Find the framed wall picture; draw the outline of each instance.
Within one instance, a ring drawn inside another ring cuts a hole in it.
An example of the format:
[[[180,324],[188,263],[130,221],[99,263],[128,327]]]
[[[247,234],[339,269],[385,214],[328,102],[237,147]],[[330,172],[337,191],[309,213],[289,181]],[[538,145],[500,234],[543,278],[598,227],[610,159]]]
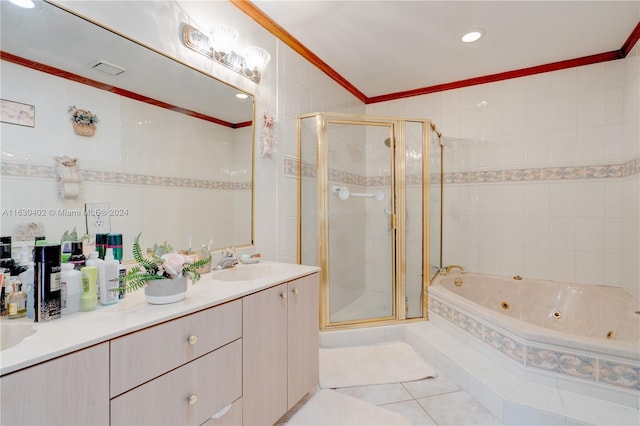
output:
[[[35,127],[35,106],[3,99],[0,99],[0,121],[6,123],[30,127]]]

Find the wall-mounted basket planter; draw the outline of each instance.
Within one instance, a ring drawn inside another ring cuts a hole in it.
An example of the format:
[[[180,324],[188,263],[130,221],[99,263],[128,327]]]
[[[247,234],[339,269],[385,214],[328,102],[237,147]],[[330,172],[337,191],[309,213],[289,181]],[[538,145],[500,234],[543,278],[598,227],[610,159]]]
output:
[[[95,135],[96,130],[96,126],[94,125],[82,125],[78,123],[74,122],[73,123],[73,127],[75,134],[80,136],[91,137]]]

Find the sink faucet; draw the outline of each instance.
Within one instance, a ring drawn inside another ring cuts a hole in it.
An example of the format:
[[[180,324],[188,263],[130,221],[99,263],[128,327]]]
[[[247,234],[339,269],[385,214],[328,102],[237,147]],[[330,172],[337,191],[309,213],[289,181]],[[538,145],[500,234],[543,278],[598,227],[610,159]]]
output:
[[[221,259],[217,262],[216,269],[218,270],[230,268],[238,264],[238,259],[235,255],[235,250],[233,247],[226,249],[225,253]]]
[[[452,269],[459,269],[461,273],[462,272],[465,272],[465,268],[463,266],[457,265],[450,265],[445,267],[445,271],[447,274],[451,272]]]

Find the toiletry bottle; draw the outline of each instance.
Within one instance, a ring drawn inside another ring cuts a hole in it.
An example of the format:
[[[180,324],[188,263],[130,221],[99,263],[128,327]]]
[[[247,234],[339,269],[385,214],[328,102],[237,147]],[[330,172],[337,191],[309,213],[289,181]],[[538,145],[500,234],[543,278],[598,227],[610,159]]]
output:
[[[107,248],[112,248],[113,250],[114,258],[121,262],[123,257],[123,245],[122,234],[109,233],[107,237]]]
[[[118,271],[119,283],[118,283],[120,288],[121,288],[125,286],[125,284],[122,280],[122,279],[126,274],[126,268],[123,264],[119,264]],[[118,299],[121,300],[125,298],[125,292],[121,290],[118,294]]]
[[[69,258],[68,262],[73,264],[75,269],[79,270],[86,265],[86,258],[83,253],[83,245],[82,241],[75,241],[71,243],[71,255]]]
[[[99,258],[104,260],[106,252],[107,244],[107,233],[97,233],[95,237],[96,250],[97,250],[99,254],[98,256]]]
[[[82,275],[80,271],[76,271],[72,263],[66,263],[62,264],[61,281],[61,290],[62,314],[67,315],[75,313],[80,310],[81,298],[83,291]]]
[[[81,297],[81,311],[90,311],[95,309],[97,305],[96,284],[98,269],[96,266],[86,266],[82,268],[81,267],[83,290]]]
[[[86,261],[86,266],[94,266],[98,267],[98,272],[96,284],[96,292],[98,301],[100,301],[101,296],[102,292],[101,287],[105,279],[105,264],[104,260],[98,258],[99,254],[97,251],[89,252],[89,257]]]
[[[112,290],[119,287],[119,271],[120,263],[113,257],[113,248],[107,248],[104,263],[104,280],[100,290],[100,303],[103,305],[107,305],[115,303],[119,301],[119,293]]]
[[[9,319],[13,319],[22,317],[26,316],[27,310],[27,297],[25,293],[21,290],[22,284],[18,281],[14,281],[13,286],[13,290],[7,298],[7,310]]]
[[[0,317],[6,316],[6,296],[5,291],[4,276],[5,278],[4,272],[4,268],[0,268]]]
[[[34,318],[34,273],[33,250],[30,254],[28,249],[25,244],[22,248],[20,263],[22,265],[27,266],[27,270],[23,272],[19,275],[18,279],[22,284],[22,290],[26,293],[27,299],[27,318],[32,319]]]
[[[34,321],[39,322],[48,321],[60,318],[61,314],[61,286],[60,282],[61,262],[61,248],[60,244],[51,244],[47,245],[40,245],[35,247],[34,262],[34,298],[35,304]]]

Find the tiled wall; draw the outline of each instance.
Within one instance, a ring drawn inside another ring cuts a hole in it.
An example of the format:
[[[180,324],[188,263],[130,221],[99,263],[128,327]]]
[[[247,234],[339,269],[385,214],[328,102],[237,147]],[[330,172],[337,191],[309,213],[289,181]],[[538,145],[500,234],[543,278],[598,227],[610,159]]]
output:
[[[463,264],[471,271],[598,284],[621,285],[636,293],[639,281],[638,218],[638,165],[640,154],[638,123],[638,47],[626,59],[504,81],[367,106],[367,114],[409,114],[431,118],[443,133],[445,142],[444,249],[444,264]]]

